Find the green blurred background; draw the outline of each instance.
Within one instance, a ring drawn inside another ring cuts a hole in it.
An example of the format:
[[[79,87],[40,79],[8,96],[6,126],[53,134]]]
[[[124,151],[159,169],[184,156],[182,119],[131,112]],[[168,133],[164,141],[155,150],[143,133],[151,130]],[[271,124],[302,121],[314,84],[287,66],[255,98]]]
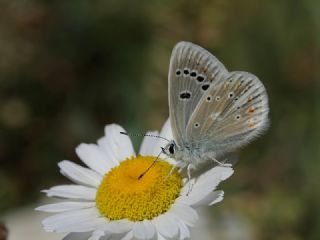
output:
[[[121,124],[129,131],[143,133],[149,129],[159,129],[168,115],[167,90],[167,76],[169,60],[172,48],[178,41],[185,40],[199,44],[214,54],[231,70],[240,70],[252,72],[262,80],[269,94],[271,127],[265,135],[239,152],[239,159],[234,176],[222,185],[226,193],[225,202],[210,209],[217,229],[216,239],[241,239],[225,231],[235,222],[249,226],[250,235],[247,239],[280,240],[320,239],[320,73],[319,69],[320,51],[320,1],[271,0],[267,1],[242,0],[236,1],[175,1],[161,0],[136,2],[121,0],[38,1],[0,0],[0,210],[0,216],[10,211],[37,201],[41,197],[39,190],[67,181],[58,174],[57,162],[67,159],[79,162],[73,150],[80,142],[93,142],[103,135],[104,125],[113,122]],[[135,138],[135,147],[142,139]],[[245,227],[240,227],[241,231],[246,231]]]

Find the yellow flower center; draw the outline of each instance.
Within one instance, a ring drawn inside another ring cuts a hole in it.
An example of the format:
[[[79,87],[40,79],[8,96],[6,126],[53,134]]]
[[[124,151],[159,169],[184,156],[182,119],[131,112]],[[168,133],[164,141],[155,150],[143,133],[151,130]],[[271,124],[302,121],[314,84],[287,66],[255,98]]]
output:
[[[163,161],[159,161],[154,164],[147,173],[140,178],[139,177],[154,161],[156,157],[150,156],[138,156],[126,160],[106,174],[98,189],[96,197],[96,205],[102,215],[111,220],[128,219],[132,221],[141,221],[145,219],[151,219],[167,211],[175,200],[179,195],[182,185],[182,179],[180,175],[175,169],[171,175],[170,172],[173,166],[168,163]]]

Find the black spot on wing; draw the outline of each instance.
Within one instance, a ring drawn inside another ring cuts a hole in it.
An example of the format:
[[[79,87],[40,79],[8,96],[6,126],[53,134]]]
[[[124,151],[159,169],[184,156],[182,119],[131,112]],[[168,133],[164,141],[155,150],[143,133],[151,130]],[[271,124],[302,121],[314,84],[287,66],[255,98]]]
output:
[[[185,75],[188,75],[190,71],[189,70],[188,68],[185,68],[184,71],[183,71]]]
[[[201,75],[198,75],[197,78],[198,83],[199,82],[203,82],[205,79],[205,77]]]
[[[196,77],[197,76],[197,72],[196,71],[192,71],[190,75],[192,77]]]
[[[209,87],[211,85],[209,84],[205,84],[201,86],[202,90],[206,91]]]
[[[185,91],[183,92],[181,92],[180,95],[180,99],[185,100],[187,100],[191,98],[191,92]]]

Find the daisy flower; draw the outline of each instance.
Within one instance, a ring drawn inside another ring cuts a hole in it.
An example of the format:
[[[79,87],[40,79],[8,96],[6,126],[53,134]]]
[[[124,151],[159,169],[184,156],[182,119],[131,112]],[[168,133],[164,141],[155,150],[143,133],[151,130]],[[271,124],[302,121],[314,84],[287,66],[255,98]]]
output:
[[[138,177],[150,166],[165,144],[162,139],[149,137],[144,138],[138,155],[135,154],[130,138],[119,133],[125,131],[121,126],[113,124],[105,126],[105,136],[99,139],[96,144],[80,144],[76,149],[76,153],[87,167],[81,166],[67,160],[61,161],[58,165],[62,174],[75,184],[55,186],[44,191],[48,197],[56,197],[62,199],[57,203],[40,206],[36,210],[47,212],[55,214],[44,219],[42,223],[46,231],[51,232],[67,233],[65,240],[91,240],[120,239],[124,240],[137,239],[155,239],[159,240],[170,239],[190,239],[190,227],[194,226],[198,217],[195,207],[202,205],[212,205],[219,202],[223,199],[223,191],[215,190],[219,183],[232,175],[233,171],[231,167],[216,166],[195,179],[188,181],[182,177],[178,171],[170,172],[175,163],[173,159],[160,159],[142,178]],[[170,124],[168,120],[162,129],[160,136],[172,139]],[[159,136],[158,132],[148,132],[148,134]]]

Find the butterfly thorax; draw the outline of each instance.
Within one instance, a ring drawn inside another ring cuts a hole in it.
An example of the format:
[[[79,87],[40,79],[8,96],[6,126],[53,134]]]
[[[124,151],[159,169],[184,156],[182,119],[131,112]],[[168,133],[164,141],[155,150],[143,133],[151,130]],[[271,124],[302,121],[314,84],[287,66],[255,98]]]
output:
[[[172,141],[166,145],[163,149],[163,153],[177,161],[179,166],[183,168],[189,165],[192,165],[193,167],[197,167],[202,164],[208,161],[208,157],[204,155],[206,155],[197,144],[192,144],[180,146],[175,143],[175,141]]]

